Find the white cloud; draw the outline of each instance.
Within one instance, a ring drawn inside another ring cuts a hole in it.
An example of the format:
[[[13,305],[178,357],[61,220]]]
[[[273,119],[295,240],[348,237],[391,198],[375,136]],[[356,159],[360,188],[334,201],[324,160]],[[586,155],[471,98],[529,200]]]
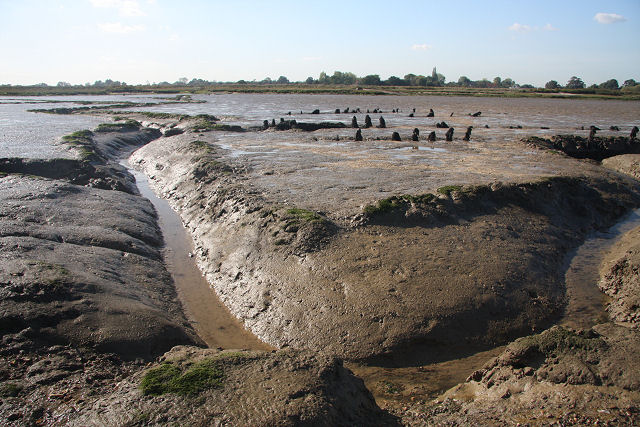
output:
[[[554,27],[549,23],[542,27],[537,26],[533,26],[522,24],[516,22],[507,28],[510,31],[522,33],[525,33],[541,31],[557,31],[557,28]]]
[[[523,33],[529,32],[532,30],[532,26],[520,24],[516,22],[507,28],[511,31],[513,31]]]
[[[605,24],[610,24],[622,22],[626,21],[626,18],[621,15],[613,13],[604,13],[600,12],[595,15],[594,18],[598,23]]]
[[[410,48],[413,50],[419,50],[424,51],[428,50],[432,48],[432,46],[427,44],[415,44]]]
[[[112,8],[117,9],[120,15],[129,17],[136,16],[144,16],[145,14],[141,8],[137,0],[90,0],[93,6],[97,8]],[[153,2],[149,2],[150,4]]]
[[[322,59],[321,57],[317,56],[307,56],[302,58],[302,61],[309,62],[318,61]]]
[[[119,22],[112,23],[106,23],[98,24],[99,28],[103,31],[109,33],[122,34],[126,34],[136,32],[144,31],[145,27],[141,25],[125,25]]]

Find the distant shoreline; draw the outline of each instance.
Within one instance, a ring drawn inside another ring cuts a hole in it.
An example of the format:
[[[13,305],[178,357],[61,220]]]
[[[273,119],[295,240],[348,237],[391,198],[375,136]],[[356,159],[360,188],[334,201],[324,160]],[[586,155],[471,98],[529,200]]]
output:
[[[597,89],[557,90],[551,90],[539,88],[517,88],[511,89],[499,88],[439,87],[404,86],[366,86],[344,85],[294,84],[279,85],[251,84],[216,84],[203,86],[179,86],[173,85],[159,86],[153,85],[102,87],[90,87],[78,86],[72,87],[44,86],[0,86],[0,96],[45,96],[90,95],[143,94],[174,94],[179,93],[202,94],[227,93],[307,94],[361,95],[440,96],[497,97],[508,98],[548,98],[571,99],[608,99],[636,101],[640,100],[640,94],[623,93],[619,91],[609,91]]]

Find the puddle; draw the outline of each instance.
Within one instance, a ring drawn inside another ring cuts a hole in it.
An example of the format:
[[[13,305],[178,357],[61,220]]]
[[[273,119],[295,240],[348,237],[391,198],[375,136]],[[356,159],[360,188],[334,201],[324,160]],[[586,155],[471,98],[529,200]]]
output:
[[[193,253],[193,243],[179,217],[165,200],[157,197],[149,187],[147,177],[141,172],[129,169],[136,179],[137,186],[142,196],[150,200],[155,207],[165,243],[163,252],[167,268],[173,277],[179,298],[183,306],[185,314],[198,334],[210,348],[268,350],[272,348],[244,329],[240,321],[235,318],[217,296],[201,273],[194,260],[189,254]],[[128,163],[124,160],[123,165],[129,167]]]
[[[410,146],[406,146],[406,147],[395,148],[394,150],[407,151],[424,151],[431,152],[444,153],[448,152],[448,150],[443,148],[434,147],[418,146],[414,148],[414,147]]]
[[[409,402],[421,401],[425,402],[435,398],[454,386],[465,381],[470,374],[479,369],[490,360],[501,353],[506,348],[502,346],[486,351],[476,353],[466,357],[414,367],[392,368],[369,366],[352,363],[346,363],[347,367],[363,380],[378,404],[383,406],[387,403],[395,404]]]

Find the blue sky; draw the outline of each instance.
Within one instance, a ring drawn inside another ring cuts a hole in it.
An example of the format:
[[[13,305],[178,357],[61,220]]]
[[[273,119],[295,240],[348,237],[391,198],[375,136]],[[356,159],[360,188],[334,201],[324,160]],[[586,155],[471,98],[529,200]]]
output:
[[[461,1],[332,1],[316,1],[92,0],[0,0],[0,48],[2,56],[0,83],[22,84],[67,82],[78,84],[108,79],[136,83],[174,81],[182,77],[221,81],[276,79],[283,74],[293,81],[318,76],[320,72],[348,71],[360,76],[377,73],[383,78],[411,73],[429,75],[434,66],[450,81],[457,81],[462,74],[474,80],[510,77],[518,83],[540,85],[552,79],[564,84],[573,75],[581,77],[587,84],[600,83],[614,77],[621,83],[630,77],[640,82],[640,0],[578,1]]]

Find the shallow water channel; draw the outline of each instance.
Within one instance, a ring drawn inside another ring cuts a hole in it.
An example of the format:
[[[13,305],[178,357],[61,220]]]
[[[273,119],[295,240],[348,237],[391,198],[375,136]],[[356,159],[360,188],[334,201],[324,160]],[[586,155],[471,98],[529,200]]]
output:
[[[607,296],[599,290],[598,283],[600,276],[599,271],[604,257],[618,239],[628,232],[640,226],[640,208],[630,213],[615,225],[606,231],[595,233],[590,237],[572,254],[565,278],[567,297],[567,305],[563,316],[557,324],[577,329],[587,329],[608,319],[604,308]]]
[[[167,201],[156,196],[149,186],[148,180],[145,174],[134,169],[125,161],[123,163],[135,177],[138,188],[142,196],[150,200],[157,213],[165,244],[164,256],[167,267],[174,280],[179,298],[188,319],[202,340],[211,348],[262,350],[271,350],[270,346],[264,343],[244,328],[241,322],[235,318],[210,287],[197,266],[195,260],[192,256],[193,250],[193,243],[178,214],[172,209]]]

